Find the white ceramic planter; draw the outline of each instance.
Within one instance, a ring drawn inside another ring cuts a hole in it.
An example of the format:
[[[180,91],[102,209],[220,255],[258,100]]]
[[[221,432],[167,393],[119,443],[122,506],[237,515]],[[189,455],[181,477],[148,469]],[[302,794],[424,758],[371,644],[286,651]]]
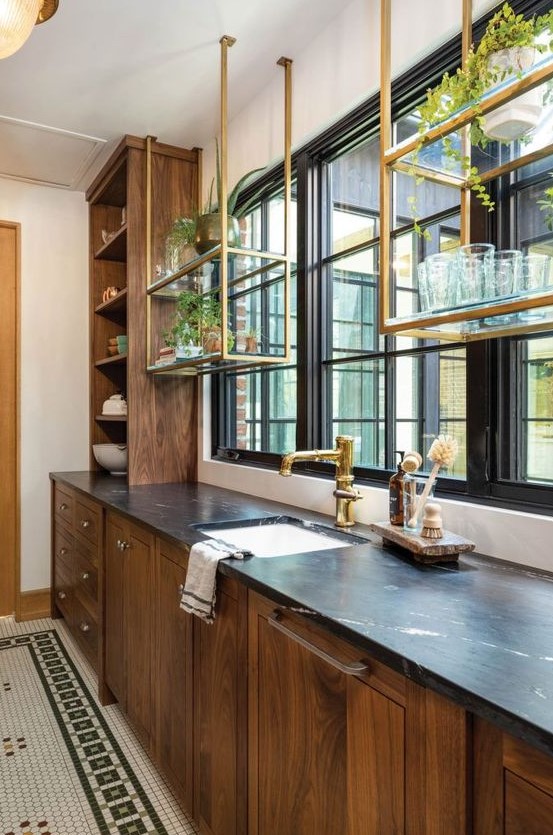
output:
[[[483,123],[483,129],[486,136],[493,140],[510,142],[522,136],[535,128],[540,119],[542,111],[541,93],[538,87],[525,93],[508,103],[496,109],[485,116]],[[493,54],[488,60],[488,69],[502,81],[515,77],[519,73],[529,69],[536,60],[536,51],[533,46],[505,48]]]

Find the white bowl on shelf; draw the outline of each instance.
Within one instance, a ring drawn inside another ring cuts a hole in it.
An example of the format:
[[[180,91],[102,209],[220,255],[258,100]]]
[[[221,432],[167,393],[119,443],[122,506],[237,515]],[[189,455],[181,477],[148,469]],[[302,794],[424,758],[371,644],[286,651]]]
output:
[[[122,476],[127,474],[128,452],[126,444],[94,444],[92,448],[94,457],[98,464],[109,471],[111,475]]]

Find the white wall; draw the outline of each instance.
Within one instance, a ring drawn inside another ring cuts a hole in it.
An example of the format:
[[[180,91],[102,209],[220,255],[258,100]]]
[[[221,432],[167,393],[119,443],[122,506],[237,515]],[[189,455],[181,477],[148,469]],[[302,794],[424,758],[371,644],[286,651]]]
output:
[[[286,44],[282,43],[282,53],[293,60],[292,71],[293,102],[292,115],[292,146],[298,147],[336,121],[365,99],[379,90],[380,34],[379,0],[350,0],[339,15],[297,55],[287,53]],[[231,187],[246,171],[273,163],[283,156],[283,70],[275,64],[279,55],[274,56],[274,81],[240,113],[232,111],[232,52],[229,56],[229,97],[228,180]],[[439,4],[426,0],[428,13],[421,14],[421,6],[411,0],[392,0],[392,73],[397,76],[460,30],[461,0],[442,0]],[[206,136],[204,142],[204,185],[206,192],[213,176],[215,150],[213,137]],[[473,0],[474,18],[478,17],[495,4],[495,0]]]
[[[293,146],[299,146],[379,88],[379,13],[371,10],[366,0],[352,0],[338,17],[299,55],[289,55],[293,60]],[[553,570],[553,518],[506,511],[491,507],[457,502],[443,502],[445,527],[474,540],[479,550],[492,556]],[[330,514],[335,510],[329,481],[297,475],[285,480],[274,471],[240,467],[210,460],[210,425],[209,402],[204,396],[204,420],[200,414],[200,432],[204,434],[204,448],[199,455],[199,480],[286,503],[293,501],[295,506]],[[275,66],[275,82],[245,110],[234,115],[229,126],[229,182],[231,186],[246,170],[268,164],[282,155],[282,80]],[[444,0],[427,4],[428,14],[420,14],[420,5],[408,0],[394,0],[392,64],[394,75],[405,70],[460,29],[461,0]],[[375,488],[360,488],[365,498],[356,507],[356,517],[363,522],[387,519],[387,490]],[[208,137],[206,143],[204,183],[209,184],[213,171],[212,140]],[[476,18],[496,4],[488,0],[473,3]],[[232,76],[230,72],[229,87],[232,102]],[[204,380],[204,394],[210,383]]]
[[[48,473],[52,470],[88,470],[88,216],[84,194],[0,179],[0,218],[21,223],[21,587],[23,591],[49,587],[50,581],[50,487]]]

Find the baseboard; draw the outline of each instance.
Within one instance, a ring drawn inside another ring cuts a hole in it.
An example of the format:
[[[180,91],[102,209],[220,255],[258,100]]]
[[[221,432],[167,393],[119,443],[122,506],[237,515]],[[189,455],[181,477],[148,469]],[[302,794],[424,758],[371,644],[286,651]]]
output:
[[[20,592],[16,616],[16,621],[25,621],[39,619],[51,616],[51,593],[49,588],[47,589],[42,589]]]

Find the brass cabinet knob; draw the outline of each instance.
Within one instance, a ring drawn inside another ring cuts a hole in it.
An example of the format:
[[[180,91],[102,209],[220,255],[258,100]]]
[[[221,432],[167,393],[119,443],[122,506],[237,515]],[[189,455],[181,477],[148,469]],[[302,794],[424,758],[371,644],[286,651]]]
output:
[[[129,542],[123,540],[120,544],[120,550],[123,551],[124,551],[130,548],[130,543],[127,543]]]
[[[88,580],[90,576],[89,572],[85,572],[87,571],[81,573],[81,579],[84,581]]]
[[[66,594],[65,592],[60,590],[57,594],[58,598],[63,600],[64,599],[66,598]]]
[[[88,529],[86,528],[90,527],[90,521],[86,519],[82,520],[81,519],[80,523],[83,529]]]
[[[58,555],[58,556],[62,556],[66,554],[67,554],[67,548],[63,547],[59,550]]]
[[[178,585],[178,603],[180,604],[182,596],[184,589],[184,583],[183,585],[182,583]]]
[[[64,511],[68,509],[68,505],[66,503],[62,503],[58,506],[58,510],[60,511]]]
[[[87,622],[83,621],[79,623],[79,628],[83,633],[87,633],[90,629],[90,625]]]

